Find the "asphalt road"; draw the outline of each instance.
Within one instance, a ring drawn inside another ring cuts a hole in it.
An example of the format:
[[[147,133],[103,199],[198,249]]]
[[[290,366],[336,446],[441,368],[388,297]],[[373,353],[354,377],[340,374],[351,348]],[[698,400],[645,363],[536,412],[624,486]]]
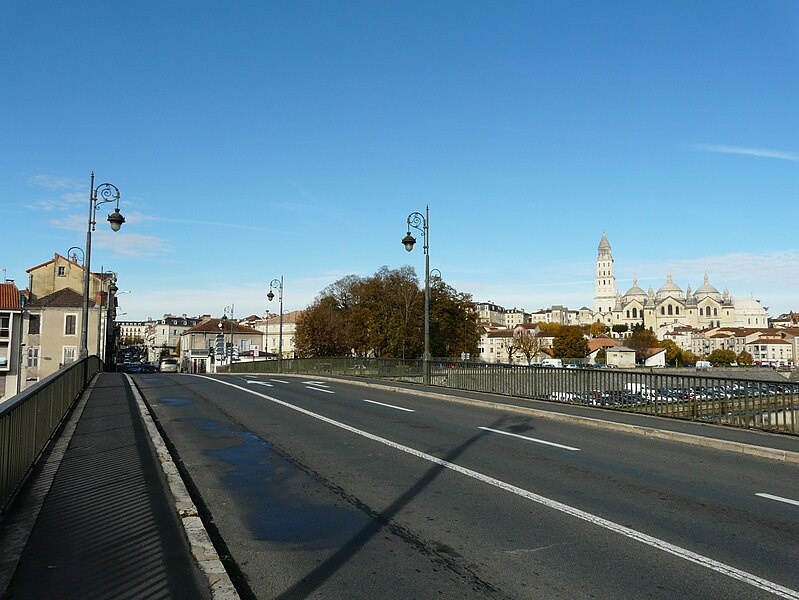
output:
[[[635,435],[346,383],[277,376],[198,376],[142,375],[134,377],[194,484],[253,595],[258,598],[710,598],[799,598],[799,466]]]

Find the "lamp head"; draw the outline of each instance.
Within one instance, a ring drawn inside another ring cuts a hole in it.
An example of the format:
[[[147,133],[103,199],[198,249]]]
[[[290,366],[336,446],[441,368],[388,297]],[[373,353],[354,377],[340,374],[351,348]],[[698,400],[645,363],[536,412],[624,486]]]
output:
[[[411,252],[416,242],[415,238],[410,234],[409,230],[407,234],[402,240],[402,242],[405,248],[408,252]]]
[[[274,293],[273,293],[270,288],[269,294],[268,292],[267,297],[270,302],[274,299]]]
[[[112,214],[108,215],[108,220],[111,225],[112,231],[119,231],[123,223],[125,222],[125,218],[121,214],[117,206]]]

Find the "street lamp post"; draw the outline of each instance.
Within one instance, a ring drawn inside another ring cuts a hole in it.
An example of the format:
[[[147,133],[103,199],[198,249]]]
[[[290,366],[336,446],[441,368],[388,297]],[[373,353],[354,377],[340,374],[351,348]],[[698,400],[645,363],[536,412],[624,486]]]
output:
[[[228,321],[230,324],[230,357],[227,356],[227,344],[224,344],[224,356],[230,360],[226,361],[232,365],[233,360],[233,354],[232,350],[234,339],[234,334],[233,330],[234,326],[234,304],[225,307],[222,322]],[[227,314],[230,313],[230,319],[227,319]],[[224,339],[224,329],[223,331],[223,341]]]
[[[77,251],[79,251],[81,255],[81,266],[84,266],[85,259],[85,255],[83,249],[77,246],[71,246],[67,252],[67,259],[72,261],[72,262],[76,263],[79,261],[77,260],[78,256]],[[70,252],[73,254],[70,257]],[[74,250],[75,252],[71,252]]]
[[[273,279],[270,283],[270,290],[267,297],[270,302],[274,299],[273,287],[277,287],[279,294],[279,341],[278,364],[278,372],[282,373],[283,343],[283,292],[283,276],[281,275],[280,279]],[[267,327],[267,335],[268,333],[268,325]]]
[[[118,232],[125,220],[119,210],[120,191],[117,187],[109,183],[104,183],[94,188],[94,175],[92,171],[90,189],[88,225],[86,239],[83,290],[82,321],[80,349],[80,358],[86,358],[88,354],[88,326],[90,279],[91,247],[92,232],[95,228],[96,223],[95,219],[98,206],[107,203],[116,202],[115,211],[107,217],[113,231]]]
[[[410,213],[407,219],[407,233],[402,242],[405,248],[408,252],[412,251],[417,240],[411,235],[411,226],[422,232],[424,243],[423,248],[425,256],[425,300],[424,323],[424,344],[423,367],[423,383],[428,386],[430,382],[430,373],[429,369],[430,357],[430,341],[429,324],[430,286],[429,245],[429,206],[426,205],[424,215],[418,212]]]

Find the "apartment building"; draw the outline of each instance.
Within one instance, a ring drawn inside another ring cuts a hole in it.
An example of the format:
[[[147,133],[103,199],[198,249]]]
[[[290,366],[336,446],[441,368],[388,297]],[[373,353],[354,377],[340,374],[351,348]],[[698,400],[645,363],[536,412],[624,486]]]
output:
[[[0,403],[13,396],[14,396],[21,387],[20,374],[20,353],[25,350],[22,345],[22,304],[20,291],[13,282],[7,281],[0,284]]]

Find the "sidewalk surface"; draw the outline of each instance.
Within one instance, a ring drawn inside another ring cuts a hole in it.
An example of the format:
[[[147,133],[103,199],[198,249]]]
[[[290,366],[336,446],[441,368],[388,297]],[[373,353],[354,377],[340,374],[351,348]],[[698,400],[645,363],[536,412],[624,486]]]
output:
[[[6,592],[4,599],[123,599],[143,598],[196,599],[209,598],[210,594],[192,557],[163,480],[161,470],[153,452],[132,394],[123,375],[118,373],[102,373],[95,382],[70,441]],[[30,509],[23,494],[10,516]],[[37,471],[28,486],[36,486]]]

